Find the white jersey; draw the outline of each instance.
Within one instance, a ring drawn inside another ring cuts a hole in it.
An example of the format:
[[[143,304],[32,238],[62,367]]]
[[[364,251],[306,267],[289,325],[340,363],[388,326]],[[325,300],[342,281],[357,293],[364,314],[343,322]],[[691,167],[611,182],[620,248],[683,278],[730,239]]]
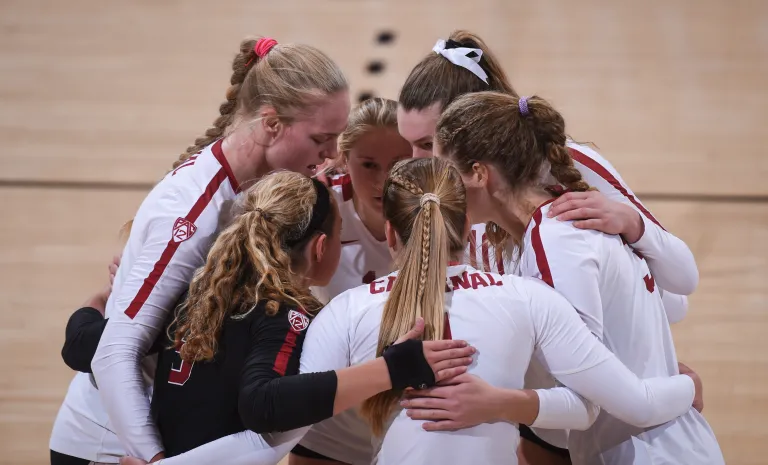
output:
[[[360,218],[354,206],[351,179],[347,173],[331,177],[330,184],[342,218],[341,243],[341,256],[337,270],[327,286],[313,288],[312,293],[325,304],[345,291],[369,283],[392,272],[392,258],[386,241],[378,241],[368,230]],[[312,451],[333,459],[353,465],[366,465],[370,463],[373,452],[369,427],[357,414],[355,410],[351,409],[313,426],[301,441],[301,445]],[[465,257],[466,262],[475,268],[502,274],[510,267],[496,255],[493,248],[489,247],[485,231],[485,224],[474,225],[470,232]]]
[[[580,319],[566,316],[574,311],[561,297],[538,282],[515,277],[481,272],[466,264],[448,268],[446,310],[448,316],[446,336],[465,340],[477,348],[479,355],[469,371],[498,387],[514,389],[522,388],[526,370],[533,352],[537,352],[547,360],[549,368],[567,382],[570,374],[586,372],[612,357],[589,333]],[[396,277],[396,273],[341,295],[322,310],[310,327],[305,343],[301,366],[301,372],[324,371],[362,363],[375,357],[382,311]],[[412,421],[402,411],[394,420],[377,449],[377,462],[381,464],[454,463],[515,463],[518,433],[514,424],[502,423],[481,425],[458,433],[426,433],[421,428],[422,422]],[[674,401],[667,405],[680,413],[686,411],[692,399],[689,380],[665,378],[661,382],[676,392]],[[538,423],[570,421],[569,414],[552,406],[560,404],[543,395]],[[662,415],[672,418],[676,415],[668,411]]]
[[[538,280],[486,273],[465,265],[448,267],[446,283],[446,336],[465,340],[478,350],[469,372],[500,388],[522,389],[527,367],[534,353],[544,361],[558,380],[619,417],[636,424],[651,425],[667,421],[689,410],[694,394],[693,382],[687,375],[640,380],[625,367],[597,340],[563,297]],[[301,372],[320,372],[340,369],[375,359],[383,308],[398,274],[394,273],[371,283],[341,294],[322,310],[309,327],[301,359]],[[401,410],[390,423],[383,438],[376,441],[376,463],[383,465],[497,463],[516,464],[519,435],[516,425],[503,422],[482,425],[456,432],[427,432],[422,429],[423,421],[410,420]],[[306,427],[265,440],[250,432],[229,436],[162,462],[163,465],[193,465],[225,461],[232,464],[271,465],[305,434]],[[541,407],[534,426],[585,429],[596,419],[596,409],[568,388],[537,391]]]
[[[674,376],[678,374],[678,365],[671,331],[655,278],[642,255],[624,243],[620,236],[610,236],[600,232],[575,228],[572,223],[546,217],[551,203],[547,202],[535,211],[526,231],[520,265],[522,275],[540,278],[567,298],[593,333],[639,378]],[[603,411],[590,430],[570,433],[568,446],[574,464],[609,463],[621,464],[684,463],[700,465],[724,463],[713,433],[706,420],[691,407],[686,414],[664,425],[646,430],[628,425]],[[528,376],[529,388],[552,385],[542,380],[538,385]],[[545,433],[541,436],[546,440],[552,438]]]
[[[694,256],[688,246],[681,240],[664,229],[662,225],[640,201],[611,164],[596,151],[587,146],[569,142],[567,146],[576,168],[586,182],[610,199],[630,206],[640,213],[645,229],[643,237],[631,246],[642,253],[646,259],[658,284],[663,291],[663,297],[666,311],[672,322],[680,321],[685,315],[688,304],[686,296],[694,291],[698,283],[699,276]]]
[[[328,285],[323,287],[312,287],[312,293],[325,304],[346,290],[365,284],[368,284],[378,278],[389,274],[392,270],[392,259],[386,241],[379,241],[374,237],[363,223],[356,210],[353,200],[351,178],[347,173],[330,178],[330,189],[334,197],[342,219],[341,238],[341,253],[338,267]]]
[[[163,450],[159,435],[151,419],[149,399],[154,371],[154,358],[143,358],[166,322],[166,318],[190,283],[194,271],[204,264],[206,255],[219,230],[220,213],[231,205],[239,188],[221,149],[221,141],[217,141],[165,176],[146,197],[135,216],[130,236],[124,250],[106,309],[106,316],[109,320],[93,362],[94,380],[87,374],[80,373],[75,376],[55,422],[50,444],[52,450],[69,455],[98,462],[117,463],[124,453],[147,460]]]

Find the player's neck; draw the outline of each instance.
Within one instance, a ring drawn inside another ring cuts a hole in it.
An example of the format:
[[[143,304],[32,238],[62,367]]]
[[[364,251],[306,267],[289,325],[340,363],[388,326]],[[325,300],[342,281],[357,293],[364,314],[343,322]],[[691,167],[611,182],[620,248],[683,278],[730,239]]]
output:
[[[267,166],[264,147],[255,140],[253,136],[254,129],[240,126],[223,139],[222,149],[224,156],[229,164],[233,174],[242,190],[246,189],[270,171],[269,167]]]
[[[498,193],[494,195],[497,205],[496,214],[492,221],[514,236],[520,239],[522,238],[535,210],[543,203],[551,199],[552,195],[543,190],[535,188],[527,188],[515,193],[508,192]]]

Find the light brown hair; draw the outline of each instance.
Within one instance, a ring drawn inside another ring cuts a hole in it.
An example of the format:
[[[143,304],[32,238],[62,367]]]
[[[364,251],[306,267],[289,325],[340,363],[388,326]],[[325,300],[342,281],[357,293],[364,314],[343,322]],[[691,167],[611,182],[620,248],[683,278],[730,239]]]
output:
[[[226,317],[244,316],[261,301],[266,301],[266,313],[272,317],[283,304],[300,307],[309,312],[313,312],[320,308],[320,304],[303,284],[298,272],[303,266],[302,252],[311,237],[289,248],[285,242],[300,239],[308,227],[317,195],[313,182],[306,176],[291,172],[278,172],[266,176],[241,195],[236,206],[237,215],[232,223],[220,233],[209,252],[204,266],[196,271],[191,283],[188,297],[177,313],[174,338],[176,347],[181,346],[181,358],[190,362],[212,359],[216,352],[218,338]],[[337,211],[334,205],[320,230],[323,234],[331,235]]]
[[[411,329],[417,317],[423,317],[425,322],[424,340],[434,340],[443,339],[446,278],[446,269],[452,255],[461,254],[465,248],[466,200],[465,190],[459,173],[448,161],[433,157],[400,161],[392,170],[384,186],[383,206],[385,218],[390,222],[403,246],[395,261],[399,272],[383,310],[376,356],[383,354],[383,349]],[[381,435],[386,421],[401,393],[389,391],[377,395],[365,401],[361,408],[361,414],[370,422],[374,434]],[[425,193],[433,193],[440,202],[422,200]]]
[[[542,172],[548,170],[555,179],[569,190],[578,191],[591,190],[575,167],[566,146],[565,122],[562,116],[545,100],[536,96],[527,98],[527,114],[523,115],[520,108],[520,99],[512,95],[494,92],[480,92],[461,96],[444,111],[437,124],[435,142],[440,151],[451,158],[461,172],[469,172],[475,162],[487,163],[495,167],[514,192],[539,183],[542,178]],[[509,238],[518,246],[521,242],[525,224],[516,231],[505,231],[494,223],[487,223],[488,242],[500,249],[504,249]]]
[[[425,109],[438,102],[441,109],[446,107],[458,97],[464,94],[485,91],[495,91],[507,93],[511,95],[517,95],[499,62],[486,44],[479,36],[464,30],[458,30],[451,33],[448,39],[457,42],[463,47],[479,49],[483,52],[478,64],[489,75],[487,84],[470,71],[454,64],[441,55],[431,52],[414,67],[402,87],[398,98],[399,104],[407,111]]]
[[[320,102],[322,98],[348,88],[347,82],[338,65],[322,52],[311,46],[300,44],[277,44],[261,59],[255,54],[254,47],[260,38],[251,38],[241,41],[239,52],[233,60],[230,85],[226,92],[226,101],[219,106],[219,115],[208,130],[183,152],[173,166],[174,169],[185,162],[188,158],[223,136],[235,120],[236,116],[249,117],[256,115],[260,108],[265,105],[272,106],[283,121],[290,123],[297,113],[305,110]]]

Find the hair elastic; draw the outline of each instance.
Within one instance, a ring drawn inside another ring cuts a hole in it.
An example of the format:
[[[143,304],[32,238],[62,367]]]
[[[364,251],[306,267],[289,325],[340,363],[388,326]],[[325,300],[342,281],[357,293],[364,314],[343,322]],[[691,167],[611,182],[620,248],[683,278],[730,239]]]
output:
[[[264,37],[256,41],[253,50],[256,56],[260,58],[264,58],[274,46],[278,44],[278,43],[274,38]],[[254,56],[247,62],[246,67],[250,66],[254,59]]]
[[[267,213],[261,208],[255,207],[257,208],[253,208],[252,212],[254,213],[258,213],[262,219],[263,218],[265,221],[269,221],[271,218],[269,214]]]
[[[284,242],[290,249],[308,239],[317,232],[320,231],[330,212],[331,206],[329,193],[327,187],[319,180],[312,178],[312,182],[316,192],[316,199],[312,211],[312,216],[306,229],[300,237],[295,239],[288,239]]]
[[[528,101],[527,103],[528,97],[521,97],[519,98],[519,102],[518,104],[519,110],[522,116],[528,116],[529,114]]]
[[[431,201],[436,203],[439,207],[440,203],[440,199],[436,194],[432,193],[426,193],[421,196],[420,201],[420,205],[423,209],[426,203]]]
[[[483,51],[478,48],[463,47],[457,42],[450,40],[447,43],[444,39],[439,39],[433,48],[434,52],[444,57],[454,64],[466,69],[474,74],[488,85],[488,75],[479,64]]]

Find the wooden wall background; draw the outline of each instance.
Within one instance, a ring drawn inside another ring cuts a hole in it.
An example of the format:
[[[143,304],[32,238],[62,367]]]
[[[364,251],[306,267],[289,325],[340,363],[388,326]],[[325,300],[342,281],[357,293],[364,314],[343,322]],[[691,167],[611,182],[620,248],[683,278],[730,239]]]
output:
[[[763,135],[768,122],[768,4],[759,0],[651,0],[644,2],[480,0],[476,2],[381,0],[184,1],[0,0],[0,277],[0,464],[47,464],[49,430],[72,375],[59,356],[67,316],[106,279],[106,266],[116,246],[118,228],[134,213],[149,186],[162,176],[175,158],[213,120],[229,79],[229,65],[242,37],[264,33],[285,42],[299,41],[319,46],[343,66],[356,93],[366,91],[393,98],[411,67],[441,38],[457,27],[469,29],[483,36],[507,68],[519,93],[547,97],[565,114],[571,135],[597,144],[670,231],[682,237],[695,252],[702,278],[687,319],[674,328],[680,358],[701,373],[705,382],[706,414],[717,434],[729,465],[767,463],[761,450],[768,436],[768,316],[768,158],[763,153]],[[374,37],[384,28],[398,34],[392,45],[379,46]],[[386,70],[378,76],[364,71],[370,59],[385,60]]]

